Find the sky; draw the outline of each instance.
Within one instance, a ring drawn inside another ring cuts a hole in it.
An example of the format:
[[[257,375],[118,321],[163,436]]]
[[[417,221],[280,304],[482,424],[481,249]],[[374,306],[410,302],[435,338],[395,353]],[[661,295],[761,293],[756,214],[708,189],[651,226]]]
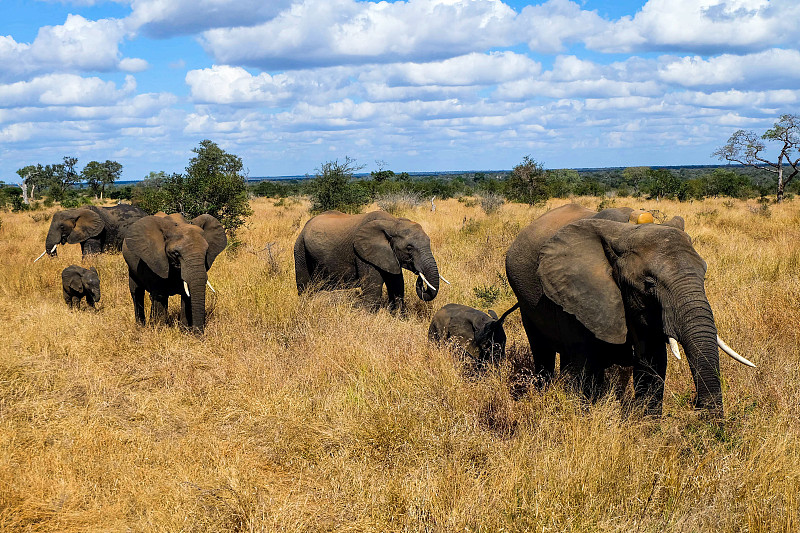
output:
[[[28,164],[60,162],[64,156],[78,157],[78,168],[93,160],[121,162],[124,180],[138,180],[152,171],[182,172],[202,139],[209,139],[242,158],[250,177],[313,174],[324,162],[352,157],[369,172],[380,168],[403,172],[510,169],[528,154],[547,168],[713,164],[711,153],[739,128],[764,132],[783,114],[800,112],[799,2],[795,0],[666,0],[632,1],[414,0],[383,2],[349,0],[0,0],[0,181],[19,182],[16,170]]]

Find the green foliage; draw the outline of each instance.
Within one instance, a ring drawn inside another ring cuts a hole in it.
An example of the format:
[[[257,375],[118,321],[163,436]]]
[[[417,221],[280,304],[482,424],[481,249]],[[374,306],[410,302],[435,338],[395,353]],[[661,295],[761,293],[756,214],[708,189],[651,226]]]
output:
[[[717,168],[712,173],[705,176],[706,188],[705,195],[714,197],[723,196],[738,198],[745,196],[750,185],[750,180],[746,177],[732,170],[727,169]]]
[[[337,160],[325,162],[317,171],[317,175],[311,184],[311,213],[318,213],[329,210],[337,210],[349,213],[358,213],[370,200],[369,191],[353,181],[354,173],[362,167],[357,166],[355,160],[347,156],[342,163]]]
[[[249,205],[246,178],[242,172],[242,160],[237,156],[226,152],[210,140],[203,140],[198,148],[192,150],[196,155],[191,159],[185,175],[175,174],[168,176],[163,172],[152,172],[132,192],[132,202],[150,214],[163,210],[167,213],[180,212],[190,219],[206,213],[216,217],[231,235],[243,224],[246,217],[253,213]]]
[[[475,296],[484,307],[488,307],[495,303],[501,295],[501,290],[499,287],[492,285],[483,285],[474,287],[473,288],[473,292]]]
[[[529,156],[525,156],[520,164],[514,167],[511,174],[506,181],[506,196],[515,201],[532,205],[546,201],[551,196],[547,186],[546,175],[542,164],[535,161]]]
[[[258,183],[249,189],[253,195],[261,197],[280,198],[285,198],[289,196],[296,196],[304,193],[300,184],[297,180],[292,180],[270,181],[266,180]]]
[[[683,183],[673,173],[666,169],[648,169],[647,176],[642,185],[642,190],[652,198],[675,198],[683,195]]]
[[[102,198],[105,191],[105,187],[114,183],[121,175],[122,169],[122,165],[115,161],[107,160],[103,163],[93,161],[89,162],[84,168],[81,173],[83,180],[86,181],[90,189],[94,195],[98,195]]]

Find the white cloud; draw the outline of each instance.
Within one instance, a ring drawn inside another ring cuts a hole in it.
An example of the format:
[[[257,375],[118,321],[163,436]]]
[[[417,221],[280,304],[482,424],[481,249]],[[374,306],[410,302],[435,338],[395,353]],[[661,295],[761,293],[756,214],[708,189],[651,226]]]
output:
[[[624,17],[608,26],[606,31],[589,33],[584,40],[588,48],[609,52],[631,52],[639,50],[673,50],[703,53],[716,53],[735,50],[743,52],[760,50],[784,43],[793,43],[796,23],[800,13],[800,4],[793,0],[649,0],[634,17]]]
[[[148,35],[164,38],[176,35],[194,34],[212,28],[246,26],[270,20],[292,4],[292,0],[131,0],[132,12],[127,21],[132,30],[143,31]]]
[[[800,80],[800,73],[794,66],[800,64],[800,50],[771,49],[761,52],[742,56],[738,55],[726,54],[706,59],[698,56],[684,57],[661,58],[657,73],[659,79],[672,84],[687,87],[714,86],[736,86],[782,88],[788,84],[797,85]]]
[[[126,93],[125,89],[119,90],[113,82],[104,81],[97,77],[85,78],[72,74],[51,74],[28,80],[4,85],[0,84],[0,104],[4,107],[31,106],[35,107],[52,106],[96,106],[112,103],[120,99]],[[125,88],[130,89],[130,81]]]
[[[414,0],[393,3],[358,2],[354,0],[305,0],[266,23],[250,27],[223,28],[207,31],[203,36],[204,47],[219,63],[245,65],[268,69],[346,64],[385,63],[414,60],[424,61],[447,58],[507,45],[513,42],[512,31],[515,12],[500,0]]]
[[[130,71],[142,70],[147,64],[143,59],[121,58],[119,44],[123,40],[125,31],[121,22],[113,19],[88,20],[78,15],[68,15],[64,25],[41,27],[34,41],[29,44],[16,42],[11,36],[0,37],[0,62],[5,66],[0,72],[0,81],[4,80],[23,79],[30,76],[48,72],[73,72],[125,70]]]
[[[595,12],[582,10],[577,3],[567,0],[550,0],[540,5],[531,5],[523,8],[516,22],[516,28],[521,38],[533,50],[544,53],[555,53],[561,51],[567,42],[578,42],[606,27],[608,23]]]

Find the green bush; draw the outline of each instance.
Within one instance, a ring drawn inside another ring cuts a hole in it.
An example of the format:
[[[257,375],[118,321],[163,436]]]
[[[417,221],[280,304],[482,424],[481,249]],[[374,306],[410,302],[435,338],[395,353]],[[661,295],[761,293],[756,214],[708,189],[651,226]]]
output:
[[[514,201],[525,203],[532,205],[546,201],[551,196],[547,184],[547,177],[543,165],[534,160],[529,156],[525,156],[520,164],[514,167],[511,174],[506,181],[506,196]]]
[[[341,163],[337,160],[326,162],[317,170],[317,174],[310,186],[311,190],[311,213],[318,213],[329,210],[337,210],[348,213],[358,213],[370,200],[369,190],[353,181],[354,173],[362,167],[358,167],[353,159],[347,157]]]

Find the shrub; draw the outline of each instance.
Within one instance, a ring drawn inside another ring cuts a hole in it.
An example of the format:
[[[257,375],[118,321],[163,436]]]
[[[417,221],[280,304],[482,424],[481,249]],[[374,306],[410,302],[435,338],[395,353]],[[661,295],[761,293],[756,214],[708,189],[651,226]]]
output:
[[[407,210],[421,205],[424,201],[421,195],[417,193],[406,191],[401,192],[381,194],[376,197],[376,203],[381,209],[391,214],[396,216]]]
[[[353,182],[353,174],[362,167],[358,167],[353,159],[346,157],[343,163],[336,160],[326,162],[317,170],[317,174],[311,185],[311,213],[318,213],[329,210],[337,210],[349,213],[358,213],[369,201],[368,191]]]
[[[486,214],[489,215],[494,213],[498,211],[503,204],[505,203],[505,199],[501,196],[497,194],[491,193],[483,193],[480,197],[480,201],[481,207]]]
[[[515,167],[506,182],[506,195],[511,199],[515,201],[532,205],[546,201],[550,196],[549,190],[547,184],[546,173],[542,164],[535,161],[529,156],[525,156],[522,162]]]

